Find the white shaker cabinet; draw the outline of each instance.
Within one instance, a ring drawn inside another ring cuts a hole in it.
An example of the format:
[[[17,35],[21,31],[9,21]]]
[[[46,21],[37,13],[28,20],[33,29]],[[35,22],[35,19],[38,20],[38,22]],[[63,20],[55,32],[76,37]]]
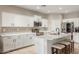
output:
[[[33,43],[34,35],[30,34],[29,36],[28,34],[28,43],[27,41],[28,45],[33,44],[35,43]]]
[[[13,35],[11,39],[13,40],[13,44],[14,48],[12,49],[16,49],[21,47],[23,47],[19,45],[20,41],[19,43],[20,39],[19,40],[17,35],[14,35],[14,37]]]
[[[74,27],[79,27],[79,18],[75,19],[74,20]]]
[[[14,14],[8,13],[2,13],[2,27],[13,27],[14,25],[14,18],[15,18]]]
[[[42,22],[42,27],[48,27],[48,20],[40,17],[34,18],[33,16],[29,16],[18,14],[11,13],[3,12],[1,13],[2,17],[2,27],[34,27],[34,21],[38,21]]]
[[[33,27],[33,18],[29,17],[31,16],[19,15],[15,15],[15,17],[14,21],[15,27]]]
[[[15,17],[14,21],[15,27],[22,27],[24,23],[23,22],[23,17],[20,15],[15,15]]]
[[[2,19],[2,25],[0,26],[5,27],[33,27],[34,17],[30,16],[23,15],[11,13],[3,12],[1,13]]]
[[[34,19],[28,16],[27,18],[26,16],[26,21],[27,27],[33,27],[33,25]]]
[[[43,19],[41,20],[42,24],[42,27],[48,27],[48,20],[47,19]]]
[[[14,45],[14,41],[11,36],[6,36],[8,37],[4,37],[2,38],[3,46],[3,52],[5,52],[11,50],[15,48]]]
[[[27,34],[23,33],[25,34],[19,34],[21,33],[14,35],[8,35],[4,36],[6,35],[0,37],[0,41],[2,41],[2,45],[0,42],[0,46],[1,44],[3,48],[0,48],[2,51],[0,51],[1,52],[6,52],[16,49],[20,48],[34,44],[33,39],[35,38],[35,34],[25,33]]]
[[[15,15],[15,21],[14,22],[16,27],[32,27],[33,23],[32,22],[32,18],[28,16],[22,15]]]
[[[74,32],[73,37],[74,42],[79,43],[79,33],[75,33]]]

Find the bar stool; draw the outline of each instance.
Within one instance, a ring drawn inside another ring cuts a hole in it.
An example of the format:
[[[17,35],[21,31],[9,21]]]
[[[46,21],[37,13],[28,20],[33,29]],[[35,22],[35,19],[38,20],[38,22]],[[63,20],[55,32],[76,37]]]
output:
[[[60,44],[53,44],[52,47],[52,54],[64,54],[65,50],[65,46]]]
[[[75,41],[71,40],[71,51],[73,54],[74,50],[74,42]]]
[[[71,43],[70,50],[71,53],[75,52],[74,51],[74,40],[69,40],[71,41],[67,41]]]
[[[70,47],[71,43],[66,41],[62,41],[57,43],[61,44],[65,46],[65,52],[66,54],[70,54]]]

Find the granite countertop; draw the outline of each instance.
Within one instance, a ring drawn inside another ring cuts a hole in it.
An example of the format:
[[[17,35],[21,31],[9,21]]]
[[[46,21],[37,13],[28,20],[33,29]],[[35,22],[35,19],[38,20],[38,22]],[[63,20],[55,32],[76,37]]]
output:
[[[64,37],[72,35],[70,33],[68,34],[62,33],[59,35],[48,35],[38,36],[38,38],[43,38],[44,39],[51,40]]]
[[[0,36],[8,36],[17,35],[28,34],[34,34],[36,33],[28,32],[10,32],[8,33],[0,33]]]

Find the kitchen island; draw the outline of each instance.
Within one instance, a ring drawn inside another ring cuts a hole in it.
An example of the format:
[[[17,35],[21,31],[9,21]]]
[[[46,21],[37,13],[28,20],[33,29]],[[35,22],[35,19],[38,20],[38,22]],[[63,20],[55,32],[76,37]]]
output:
[[[37,37],[34,41],[35,43],[37,54],[51,54],[52,53],[51,48],[53,44],[59,42],[63,40],[70,40],[71,38],[71,34],[66,34],[62,33],[59,35],[53,35],[45,34],[47,35],[37,36]]]

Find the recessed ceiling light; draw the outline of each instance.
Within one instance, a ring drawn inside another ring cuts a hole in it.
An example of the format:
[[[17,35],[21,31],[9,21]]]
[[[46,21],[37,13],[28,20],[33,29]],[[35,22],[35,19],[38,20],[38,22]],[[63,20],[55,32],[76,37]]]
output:
[[[61,6],[59,9],[60,10],[62,10]]]
[[[36,9],[40,9],[39,5],[38,7],[37,5]]]

